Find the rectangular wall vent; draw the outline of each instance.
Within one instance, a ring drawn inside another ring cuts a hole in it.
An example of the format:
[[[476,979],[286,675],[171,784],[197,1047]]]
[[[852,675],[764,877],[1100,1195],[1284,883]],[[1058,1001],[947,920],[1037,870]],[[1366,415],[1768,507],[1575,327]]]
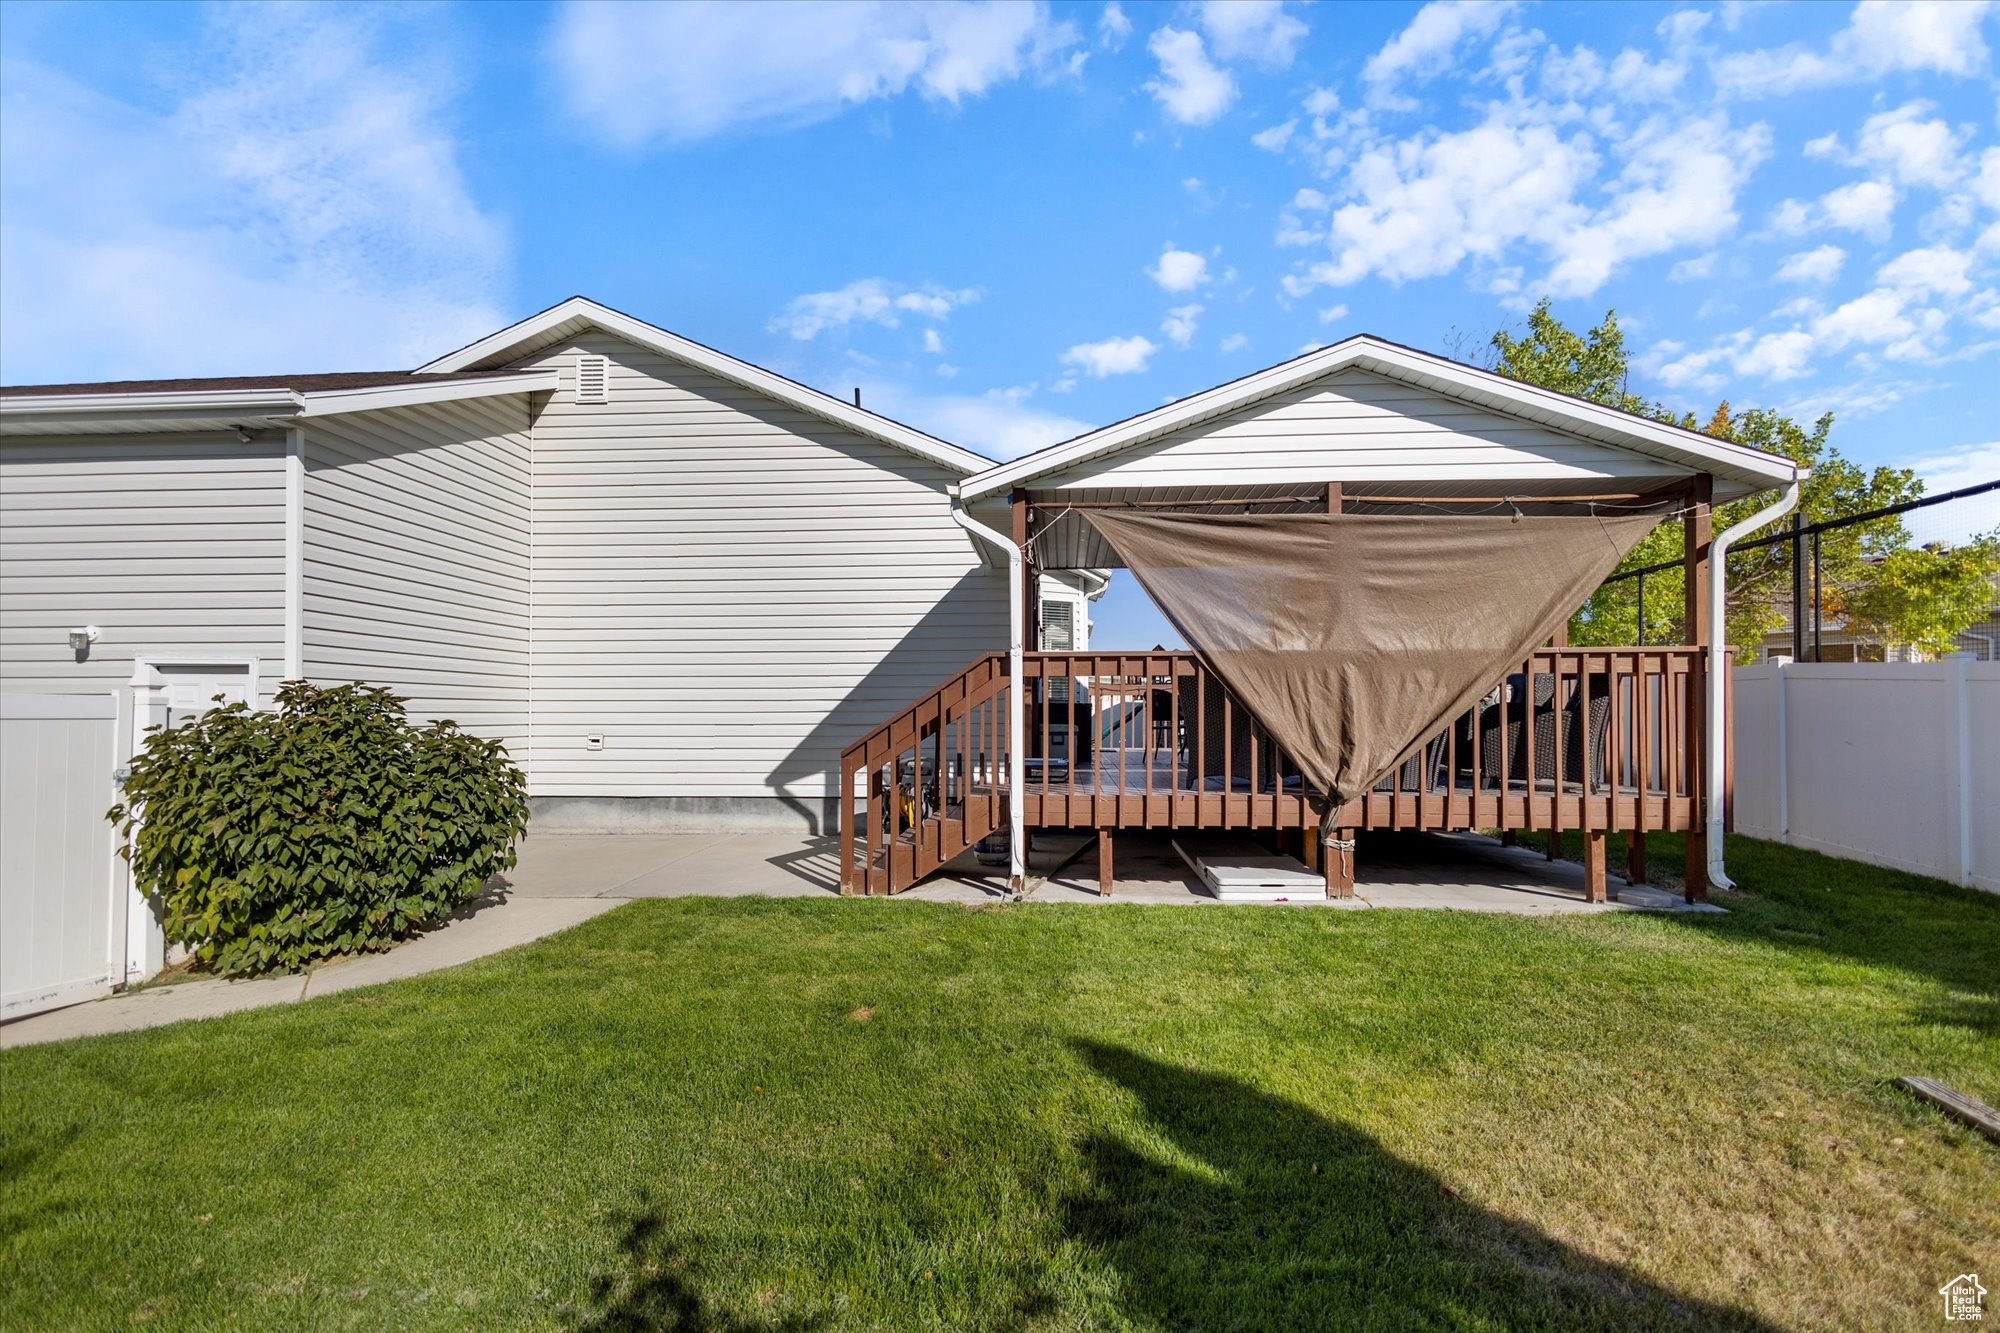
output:
[[[605,356],[588,354],[577,357],[575,402],[579,404],[600,404],[608,402],[608,360]]]

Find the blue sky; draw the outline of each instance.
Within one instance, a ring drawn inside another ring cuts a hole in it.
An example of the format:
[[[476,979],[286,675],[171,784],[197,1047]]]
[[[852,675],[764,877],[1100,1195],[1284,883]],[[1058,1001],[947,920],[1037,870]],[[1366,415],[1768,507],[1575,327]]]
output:
[[[1009,456],[1364,330],[1426,349],[1471,354],[1545,293],[1573,325],[1617,308],[1640,360],[1634,389],[1704,412],[1718,400],[1838,415],[1835,443],[1861,462],[1915,465],[1939,488],[2000,475],[2000,87],[1991,51],[2000,23],[1988,5],[1282,5],[1229,4],[333,7],[0,4],[0,380],[14,382],[408,366],[577,292],[876,408],[993,456]],[[1140,602],[1119,592],[1099,614],[1101,642],[1135,643],[1157,633]]]

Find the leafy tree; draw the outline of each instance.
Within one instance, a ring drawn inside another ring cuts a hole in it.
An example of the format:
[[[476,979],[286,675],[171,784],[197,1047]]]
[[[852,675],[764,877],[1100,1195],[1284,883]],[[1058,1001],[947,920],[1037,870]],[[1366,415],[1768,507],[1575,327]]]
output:
[[[1798,511],[1807,525],[1916,499],[1924,485],[1909,469],[1858,466],[1830,443],[1833,415],[1824,413],[1809,428],[1770,408],[1735,411],[1725,399],[1705,422],[1629,392],[1630,357],[1614,311],[1581,335],[1555,318],[1545,297],[1530,313],[1524,333],[1497,332],[1492,339],[1493,369],[1506,376],[1784,456],[1810,467]],[[1820,614],[1859,629],[1934,652],[1948,649],[1954,633],[1982,616],[1991,604],[1990,583],[2000,560],[2000,541],[1991,536],[1953,550],[1913,548],[1905,525],[1894,516],[1823,533],[1820,540]],[[1647,577],[1643,625],[1636,578],[1602,586],[1571,621],[1571,642],[1586,644],[1682,641],[1686,634],[1684,588],[1677,570]],[[1729,555],[1727,638],[1747,656],[1790,613],[1793,544],[1785,542]],[[1619,565],[1622,571],[1678,560],[1683,552],[1682,523],[1677,518],[1656,529]],[[1764,496],[1718,505],[1713,518],[1717,531],[1739,521],[1769,501]]]

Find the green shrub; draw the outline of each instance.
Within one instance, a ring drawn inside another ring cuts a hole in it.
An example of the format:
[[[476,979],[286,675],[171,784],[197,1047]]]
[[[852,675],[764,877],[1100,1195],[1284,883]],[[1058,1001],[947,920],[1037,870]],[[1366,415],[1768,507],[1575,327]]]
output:
[[[353,684],[326,689],[291,681],[278,690],[276,711],[253,711],[240,704],[223,705],[177,728],[152,732],[123,785],[125,801],[111,810],[139,886],[161,903],[167,939],[187,946],[197,961],[228,973],[292,970],[335,955],[383,950],[469,901],[489,877],[510,868],[528,817],[524,778],[500,743],[468,735],[448,720],[421,728],[406,721],[402,699],[381,688]]]

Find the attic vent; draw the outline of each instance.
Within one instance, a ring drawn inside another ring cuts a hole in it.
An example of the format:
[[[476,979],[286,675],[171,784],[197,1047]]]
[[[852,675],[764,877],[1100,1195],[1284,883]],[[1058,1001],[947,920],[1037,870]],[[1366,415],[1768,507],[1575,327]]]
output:
[[[579,404],[601,404],[608,402],[608,358],[600,355],[580,355],[577,362],[575,400]]]

